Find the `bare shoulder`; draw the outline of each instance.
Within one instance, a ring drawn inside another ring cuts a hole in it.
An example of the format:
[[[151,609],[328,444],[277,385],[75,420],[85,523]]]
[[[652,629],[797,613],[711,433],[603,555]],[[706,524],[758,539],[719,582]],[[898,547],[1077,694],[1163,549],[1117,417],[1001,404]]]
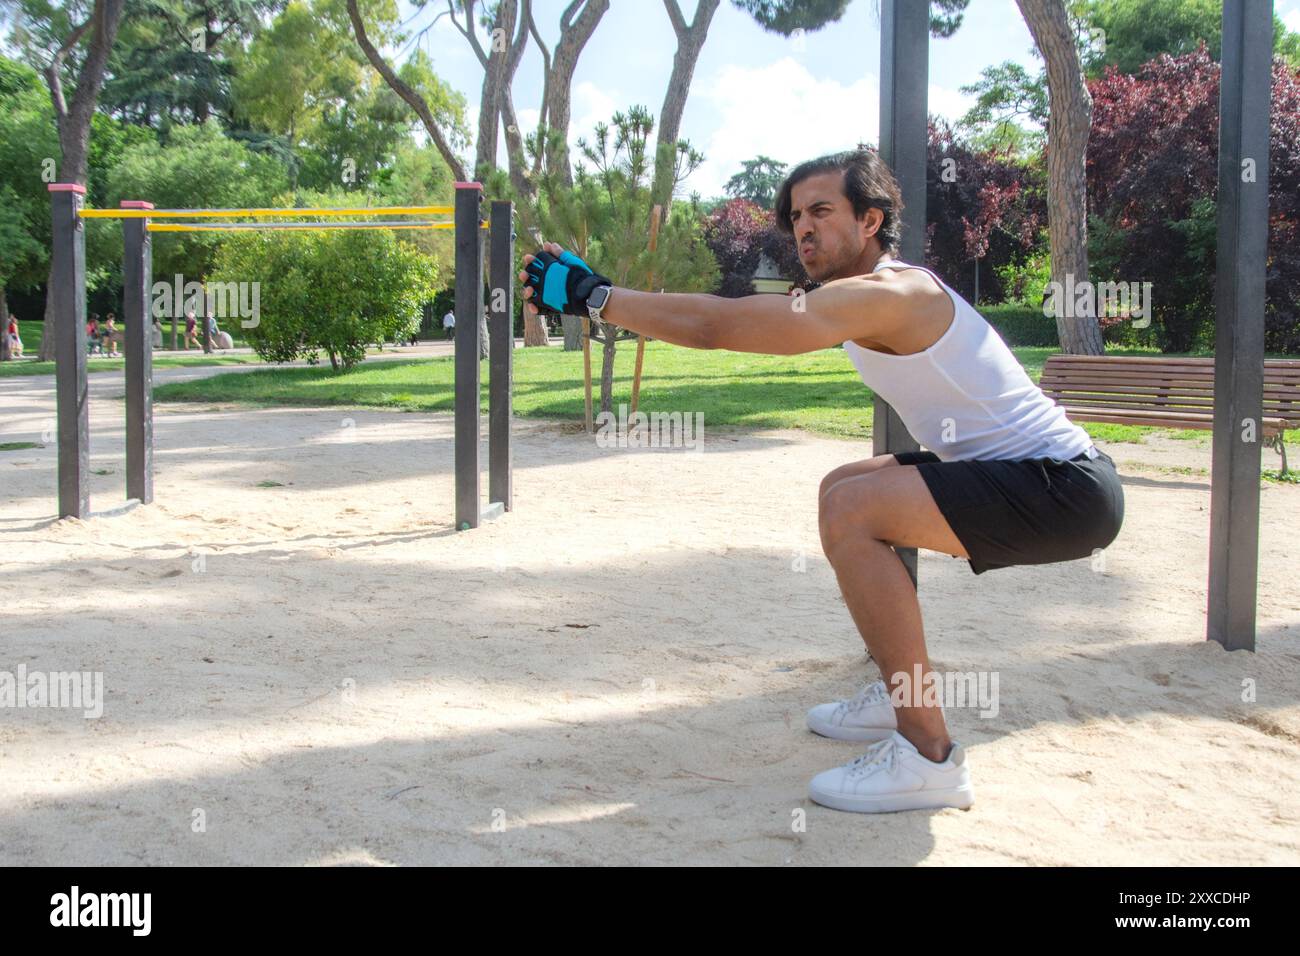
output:
[[[921,268],[885,269],[864,275],[834,280],[823,285],[810,295],[821,296],[825,307],[841,312],[856,332],[850,337],[863,347],[893,354],[912,354],[927,348],[941,337],[955,318],[955,306],[948,294],[937,281]]]
[[[951,301],[947,293],[935,278],[926,271],[920,268],[913,267],[904,269],[887,268],[863,277],[884,284],[894,290],[896,294],[909,300],[915,308],[942,306],[939,311],[948,315],[952,314]]]
[[[830,280],[809,294],[809,305],[835,314],[855,333],[848,336],[866,347],[904,354],[924,349],[943,334],[955,315],[953,303],[942,287],[925,270],[914,269],[885,269],[863,275]]]
[[[862,295],[881,301],[907,301],[912,308],[923,307],[927,303],[949,303],[949,297],[936,280],[927,272],[919,268],[896,269],[889,268],[863,275],[831,280],[818,287],[817,291],[838,290],[843,293]]]

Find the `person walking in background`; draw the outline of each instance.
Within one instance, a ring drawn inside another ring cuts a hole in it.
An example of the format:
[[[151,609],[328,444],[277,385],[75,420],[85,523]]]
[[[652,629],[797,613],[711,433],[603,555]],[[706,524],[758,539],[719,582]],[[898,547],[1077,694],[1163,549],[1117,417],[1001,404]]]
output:
[[[197,333],[197,324],[193,308],[186,310],[185,323],[185,333],[184,348],[189,351],[192,342],[196,348],[198,346]]]
[[[104,325],[100,327],[101,345],[101,353],[105,352],[103,347],[108,346],[108,354],[111,358],[117,356],[117,345],[118,331],[115,322],[115,314],[111,312],[107,316]]]
[[[97,313],[92,313],[86,324],[86,331],[87,351],[88,355],[94,354],[97,349],[100,349],[99,328],[99,318]]]
[[[455,316],[453,311],[449,310],[444,316],[442,322],[446,339],[451,339],[454,337],[455,323]]]
[[[23,347],[19,332],[18,319],[11,315],[5,334],[7,335],[9,342],[11,358],[21,358],[23,355]]]

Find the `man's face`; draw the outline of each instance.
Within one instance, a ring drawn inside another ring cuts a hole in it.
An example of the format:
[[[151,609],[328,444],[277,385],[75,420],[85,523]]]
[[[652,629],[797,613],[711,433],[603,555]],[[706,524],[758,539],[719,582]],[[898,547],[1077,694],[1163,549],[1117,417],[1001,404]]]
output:
[[[851,203],[843,192],[843,171],[832,171],[808,177],[796,184],[791,191],[791,224],[799,258],[809,276],[816,281],[828,281],[835,278],[860,274],[869,268],[869,246],[876,244],[872,238],[884,216],[876,209],[868,210],[864,219],[856,219]]]

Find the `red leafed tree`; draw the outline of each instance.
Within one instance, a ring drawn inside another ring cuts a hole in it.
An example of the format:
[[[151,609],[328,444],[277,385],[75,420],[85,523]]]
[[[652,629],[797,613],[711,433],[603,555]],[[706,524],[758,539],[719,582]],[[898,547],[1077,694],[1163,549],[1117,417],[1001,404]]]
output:
[[[931,121],[927,154],[927,221],[926,264],[940,274],[947,283],[970,301],[974,298],[976,260],[978,260],[980,300],[1001,301],[1006,297],[997,273],[998,267],[1021,261],[1032,250],[1046,222],[1045,183],[1042,167],[1026,164],[998,151],[975,152],[959,141],[947,123]]]
[[[772,219],[771,213],[752,200],[737,198],[720,205],[705,221],[703,233],[706,243],[714,255],[720,271],[720,284],[715,294],[727,297],[738,297],[753,293],[752,279],[761,257],[761,234]]]
[[[1088,190],[1090,217],[1098,226],[1093,235],[1095,277],[1124,282],[1151,282],[1156,341],[1164,351],[1179,352],[1212,343],[1215,270],[1219,68],[1203,45],[1196,52],[1177,57],[1163,55],[1144,65],[1135,75],[1124,75],[1112,68],[1089,85],[1093,100],[1093,121],[1088,148]],[[1280,59],[1274,62],[1269,167],[1270,218],[1266,284],[1266,350],[1300,352],[1300,73],[1290,71]]]
[[[773,213],[752,200],[737,197],[717,207],[704,223],[704,237],[718,264],[721,276],[716,294],[726,297],[739,297],[753,294],[753,277],[763,256],[767,257],[792,284],[805,288],[812,284],[800,261],[791,235],[776,229]]]

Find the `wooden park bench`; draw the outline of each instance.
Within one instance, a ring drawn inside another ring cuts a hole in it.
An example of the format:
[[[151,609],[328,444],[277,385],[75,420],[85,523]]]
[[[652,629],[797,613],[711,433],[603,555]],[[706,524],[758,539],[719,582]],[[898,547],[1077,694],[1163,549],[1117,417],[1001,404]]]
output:
[[[1071,420],[1165,427],[1177,429],[1213,429],[1214,358],[1123,356],[1092,356],[1056,354],[1047,359],[1040,381],[1041,390],[1066,410]],[[1281,474],[1288,473],[1283,431],[1300,426],[1300,360],[1270,359],[1264,360],[1262,438],[1281,454]]]

